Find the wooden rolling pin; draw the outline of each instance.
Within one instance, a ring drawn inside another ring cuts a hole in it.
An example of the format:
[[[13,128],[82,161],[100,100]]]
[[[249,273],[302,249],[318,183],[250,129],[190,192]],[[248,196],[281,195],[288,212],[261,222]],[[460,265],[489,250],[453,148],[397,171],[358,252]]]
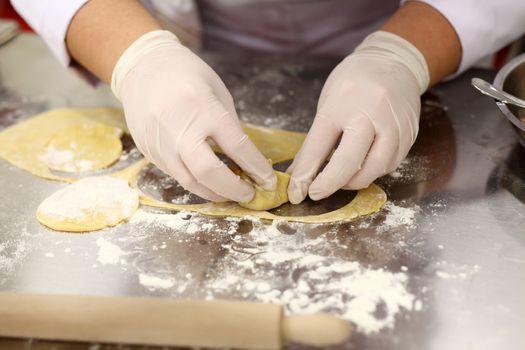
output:
[[[241,349],[280,349],[285,342],[295,342],[317,346],[325,346],[339,344],[349,337],[351,329],[347,322],[326,314],[320,314],[284,317],[282,307],[278,305],[235,301],[207,301],[179,300],[160,298],[75,296],[67,295],[44,295],[0,293],[0,336],[74,341],[152,345],[200,347],[221,347]]]

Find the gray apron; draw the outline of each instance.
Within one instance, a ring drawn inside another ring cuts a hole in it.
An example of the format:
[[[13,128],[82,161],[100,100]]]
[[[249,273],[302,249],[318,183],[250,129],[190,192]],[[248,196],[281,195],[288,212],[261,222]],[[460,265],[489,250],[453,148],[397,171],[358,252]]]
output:
[[[350,53],[366,36],[380,27],[384,22],[399,6],[399,0],[194,0],[143,0],[144,5],[169,29],[173,31],[187,43],[194,46],[202,44],[213,49],[242,50],[275,53],[317,55],[343,57]]]

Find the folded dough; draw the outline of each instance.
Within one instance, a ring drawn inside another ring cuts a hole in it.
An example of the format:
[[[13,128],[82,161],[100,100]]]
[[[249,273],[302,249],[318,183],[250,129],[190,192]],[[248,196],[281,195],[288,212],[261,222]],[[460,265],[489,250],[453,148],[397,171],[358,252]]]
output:
[[[288,197],[287,190],[290,179],[290,175],[282,172],[276,171],[277,181],[277,185],[275,190],[269,191],[262,188],[254,182],[244,173],[240,175],[242,179],[253,185],[255,189],[255,194],[253,199],[247,203],[239,203],[239,205],[245,208],[259,211],[264,210],[269,210],[280,206],[288,201]]]

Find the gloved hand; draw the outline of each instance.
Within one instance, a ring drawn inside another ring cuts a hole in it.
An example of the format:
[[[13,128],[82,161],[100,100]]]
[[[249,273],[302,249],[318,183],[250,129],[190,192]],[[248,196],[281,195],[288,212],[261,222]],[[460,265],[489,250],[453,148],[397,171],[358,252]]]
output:
[[[203,198],[214,201],[232,200],[239,202],[249,202],[255,193],[253,187],[239,178],[214,154],[206,138],[211,138],[224,152],[258,184],[265,189],[272,190],[276,187],[276,178],[272,168],[241,128],[234,106],[233,99],[218,75],[197,56],[181,44],[171,32],[158,30],[144,35],[135,41],[119,58],[112,75],[112,89],[123,105],[128,127],[137,146],[144,156],[166,173],[172,176],[186,189]]]
[[[379,177],[394,170],[406,156],[417,136],[420,110],[420,95],[427,89],[429,82],[429,75],[426,62],[422,54],[409,42],[396,35],[379,31],[368,36],[358,48],[335,68],[326,81],[319,100],[316,117],[303,145],[288,170],[292,175],[288,191],[290,201],[295,204],[301,202],[308,195],[314,200],[325,198],[341,188],[354,190],[366,187]],[[320,168],[336,145],[340,141],[325,168],[318,174]]]

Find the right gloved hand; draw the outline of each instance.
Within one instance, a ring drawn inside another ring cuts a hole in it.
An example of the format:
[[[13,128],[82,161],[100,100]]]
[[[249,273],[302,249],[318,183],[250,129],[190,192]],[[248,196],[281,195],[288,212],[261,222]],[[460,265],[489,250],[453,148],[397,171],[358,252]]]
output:
[[[301,148],[289,169],[292,174],[288,190],[290,202],[295,204],[301,202],[308,193],[311,199],[318,200],[329,196],[341,188],[355,190],[367,187],[377,178],[393,171],[402,161],[415,141],[419,129],[420,95],[427,89],[429,82],[429,75],[426,61],[422,53],[408,41],[394,34],[383,31],[379,31],[368,36],[360,46],[337,66],[329,76],[321,93],[316,116],[312,126]],[[335,150],[323,171],[318,171],[336,145]]]
[[[158,30],[144,35],[135,41],[119,58],[112,75],[112,89],[123,105],[127,123],[134,141],[143,155],[163,171],[176,179],[181,186],[203,198],[214,201],[232,200],[238,202],[249,202],[254,195],[254,188],[234,174],[214,153],[206,139],[211,138],[222,150],[229,157],[260,186],[271,191],[276,187],[276,177],[271,166],[243,131],[238,120],[232,97],[218,75],[201,59],[181,44],[171,32]]]

